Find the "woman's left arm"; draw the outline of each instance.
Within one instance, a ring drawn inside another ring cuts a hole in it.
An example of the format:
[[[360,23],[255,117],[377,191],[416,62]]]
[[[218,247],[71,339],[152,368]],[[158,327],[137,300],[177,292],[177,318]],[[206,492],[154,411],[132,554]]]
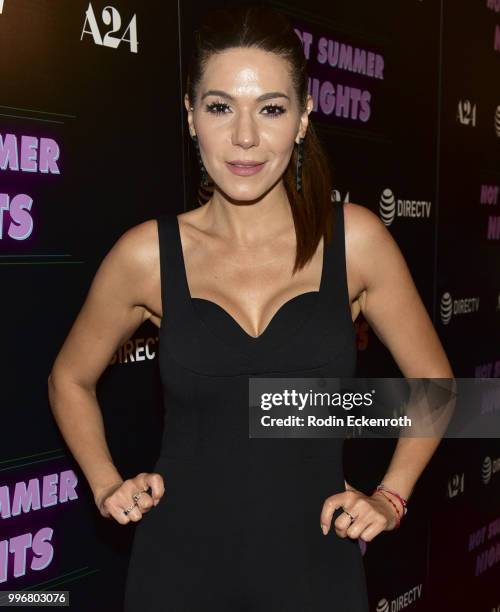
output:
[[[364,317],[381,342],[388,348],[404,376],[408,378],[454,378],[450,364],[430,318],[417,290],[403,255],[388,229],[374,213],[365,207],[348,202],[344,207],[347,267],[351,278],[363,289],[359,296],[359,305]],[[416,483],[440,443],[440,437],[425,438],[401,437],[383,479],[384,484],[406,498],[410,497]],[[352,489],[346,481],[346,489]]]

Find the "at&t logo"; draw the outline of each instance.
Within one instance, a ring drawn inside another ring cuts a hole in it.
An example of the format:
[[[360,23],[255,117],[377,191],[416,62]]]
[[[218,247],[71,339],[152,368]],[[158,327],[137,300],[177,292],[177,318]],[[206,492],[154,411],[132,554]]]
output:
[[[386,226],[390,226],[396,217],[425,218],[429,218],[431,209],[431,201],[426,201],[403,199],[397,199],[390,188],[386,188],[382,193],[379,203],[379,215],[382,221]]]
[[[379,601],[377,605],[376,612],[389,612],[389,603],[387,599],[384,598]]]
[[[111,27],[102,37],[91,3],[90,2],[85,14],[85,20],[82,31],[80,40],[82,40],[84,34],[92,36],[95,44],[116,49],[122,41],[128,42],[130,47],[130,51],[134,53],[138,53],[138,45],[136,15],[134,14],[121,37],[115,35],[121,30],[121,16],[117,9],[111,6],[107,6],[102,10],[101,17],[102,25]]]
[[[499,471],[500,471],[500,457],[493,460],[488,456],[486,456],[483,461],[481,469],[481,476],[483,484],[487,485],[491,481],[492,475]]]
[[[442,323],[446,326],[450,321],[452,316],[453,310],[453,302],[451,296],[449,292],[445,292],[441,297],[440,308],[440,312]]]

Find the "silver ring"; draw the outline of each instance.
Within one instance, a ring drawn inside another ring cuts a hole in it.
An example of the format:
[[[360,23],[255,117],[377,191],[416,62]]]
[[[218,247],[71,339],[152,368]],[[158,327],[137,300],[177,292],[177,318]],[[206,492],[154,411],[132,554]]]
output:
[[[133,508],[137,506],[137,502],[134,502],[134,504],[128,508],[123,511],[126,516],[133,510]]]
[[[136,502],[138,502],[139,499],[143,492],[144,491],[142,491],[135,493],[132,497],[132,499]]]
[[[344,513],[348,515],[351,519],[351,523],[350,523],[351,525],[354,521],[356,517],[353,517],[349,512],[344,509],[343,508]]]
[[[134,504],[128,508],[124,510],[124,514],[127,515],[132,511],[134,507],[138,506],[138,501],[143,492],[147,492],[147,489],[145,489],[134,493],[132,496],[133,501],[134,499]]]

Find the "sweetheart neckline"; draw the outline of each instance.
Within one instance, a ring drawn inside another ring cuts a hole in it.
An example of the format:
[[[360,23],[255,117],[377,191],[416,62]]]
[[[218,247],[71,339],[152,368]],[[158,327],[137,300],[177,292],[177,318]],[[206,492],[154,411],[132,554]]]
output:
[[[303,292],[294,296],[282,304],[273,315],[266,326],[259,335],[255,336],[248,333],[235,318],[224,308],[216,302],[203,297],[190,296],[191,302],[198,301],[204,302],[210,304],[221,311],[238,327],[241,332],[251,340],[257,340],[261,339],[276,319],[285,308],[300,298],[313,295],[317,297],[320,293],[320,290],[310,290],[312,291]]]
[[[191,294],[187,277],[186,264],[182,244],[179,217],[174,213],[174,223],[183,284],[185,292],[194,314],[201,320],[200,314],[196,312],[194,300],[201,300],[212,304],[224,312],[226,316],[232,320],[245,340],[256,346],[270,336],[275,322],[280,312],[289,304],[295,301],[299,297],[311,294],[318,294],[318,298],[324,291],[326,281],[327,265],[327,246],[323,237],[322,242],[321,271],[319,290],[304,292],[295,296],[283,304],[273,316],[263,331],[257,336],[253,336],[246,331],[236,320],[233,316],[228,313],[224,308],[215,302],[204,298],[197,298]]]

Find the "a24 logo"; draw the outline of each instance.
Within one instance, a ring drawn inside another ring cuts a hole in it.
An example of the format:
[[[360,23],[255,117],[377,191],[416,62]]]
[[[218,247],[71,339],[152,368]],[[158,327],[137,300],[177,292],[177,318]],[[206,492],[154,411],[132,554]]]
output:
[[[470,100],[460,100],[458,104],[457,118],[459,122],[463,125],[469,125],[475,127],[476,125],[476,121],[477,105],[472,103]]]
[[[85,33],[92,36],[95,44],[117,49],[122,41],[128,42],[130,47],[130,51],[134,53],[138,53],[137,22],[135,13],[127,26],[120,38],[117,34],[121,29],[122,23],[120,14],[118,10],[111,6],[104,7],[101,14],[101,20],[103,25],[112,27],[102,35],[91,3],[90,2],[85,14],[85,20],[82,31],[80,41]],[[0,0],[0,6],[3,1],[4,0]]]

